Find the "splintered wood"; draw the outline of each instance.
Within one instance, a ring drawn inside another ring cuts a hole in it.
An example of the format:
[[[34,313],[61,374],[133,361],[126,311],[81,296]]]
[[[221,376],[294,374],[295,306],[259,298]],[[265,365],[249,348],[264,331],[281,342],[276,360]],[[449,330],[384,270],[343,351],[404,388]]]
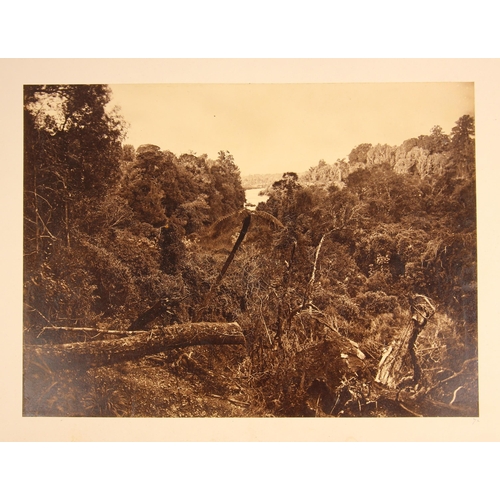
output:
[[[395,339],[392,345],[387,348],[380,361],[375,381],[393,389],[397,388],[405,379],[414,384],[418,383],[420,376],[420,369],[415,355],[414,346],[418,335],[426,325],[428,320],[435,313],[435,308],[429,298],[417,294],[411,304],[412,316],[410,320],[399,337]],[[404,377],[410,372],[413,372],[409,378]]]

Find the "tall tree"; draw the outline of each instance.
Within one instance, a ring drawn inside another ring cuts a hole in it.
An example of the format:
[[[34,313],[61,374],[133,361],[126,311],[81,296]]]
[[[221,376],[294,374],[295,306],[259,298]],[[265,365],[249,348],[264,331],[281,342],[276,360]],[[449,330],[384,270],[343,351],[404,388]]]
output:
[[[462,177],[468,176],[474,172],[475,160],[475,129],[474,118],[469,115],[463,115],[456,123],[452,130],[451,137],[451,160],[455,169],[457,176]]]
[[[41,235],[48,235],[54,238],[63,238],[69,247],[71,227],[77,217],[83,217],[91,208],[91,199],[97,199],[118,179],[121,151],[121,139],[124,134],[124,123],[115,111],[107,111],[107,105],[110,100],[110,91],[106,85],[29,85],[24,88],[25,121],[24,125],[25,201],[26,230],[28,238],[35,232],[35,244],[38,249]]]
[[[226,215],[227,213],[241,209],[245,201],[245,193],[241,183],[241,178],[239,168],[235,163],[234,158],[228,151],[219,151],[217,159],[211,169],[211,173],[215,188],[219,194],[219,198],[222,202],[222,211],[218,216]]]
[[[54,320],[53,316],[79,317],[88,316],[95,287],[90,277],[72,254],[74,240],[82,234],[101,231],[94,215],[104,196],[115,184],[120,172],[121,140],[124,134],[125,125],[115,110],[109,110],[110,90],[106,85],[29,85],[24,87],[24,205],[25,299],[27,310],[46,322]]]

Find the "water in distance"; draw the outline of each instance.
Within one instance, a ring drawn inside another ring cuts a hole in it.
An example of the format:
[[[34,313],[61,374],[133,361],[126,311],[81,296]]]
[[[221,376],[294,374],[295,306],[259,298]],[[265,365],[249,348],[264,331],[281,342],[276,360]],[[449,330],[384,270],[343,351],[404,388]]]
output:
[[[250,189],[245,190],[246,202],[246,207],[250,209],[250,210],[254,210],[260,202],[266,202],[269,196],[260,194],[263,190],[263,188],[256,188]]]

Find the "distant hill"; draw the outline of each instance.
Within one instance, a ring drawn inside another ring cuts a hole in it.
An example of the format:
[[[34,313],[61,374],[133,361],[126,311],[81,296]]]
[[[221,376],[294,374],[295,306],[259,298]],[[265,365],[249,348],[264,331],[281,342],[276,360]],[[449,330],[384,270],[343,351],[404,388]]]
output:
[[[281,173],[265,174],[254,174],[243,176],[241,176],[242,182],[242,187],[245,189],[249,189],[266,188],[270,186],[275,182],[281,179],[285,171]],[[305,172],[297,172],[300,179],[304,174],[305,176]]]
[[[271,185],[282,177],[283,173],[276,173],[274,174],[253,174],[241,177],[242,181],[242,186],[244,189],[248,189],[265,188]]]

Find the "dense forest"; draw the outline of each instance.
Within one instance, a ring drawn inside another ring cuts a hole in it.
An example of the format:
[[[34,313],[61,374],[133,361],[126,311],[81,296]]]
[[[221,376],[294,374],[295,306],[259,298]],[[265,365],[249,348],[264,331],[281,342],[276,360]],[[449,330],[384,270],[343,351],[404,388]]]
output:
[[[268,200],[256,207],[245,207],[245,193],[236,159],[226,150],[213,159],[197,154],[176,155],[149,143],[136,149],[126,143],[126,124],[115,110],[109,110],[110,90],[106,85],[31,85],[24,88],[24,416],[149,416],[294,417],[477,416],[478,412],[475,145],[473,116],[459,116],[449,135],[439,126],[398,146],[356,144],[347,158],[330,164],[321,160],[304,175],[288,171],[266,188]],[[84,352],[85,363],[70,362],[76,352]]]

